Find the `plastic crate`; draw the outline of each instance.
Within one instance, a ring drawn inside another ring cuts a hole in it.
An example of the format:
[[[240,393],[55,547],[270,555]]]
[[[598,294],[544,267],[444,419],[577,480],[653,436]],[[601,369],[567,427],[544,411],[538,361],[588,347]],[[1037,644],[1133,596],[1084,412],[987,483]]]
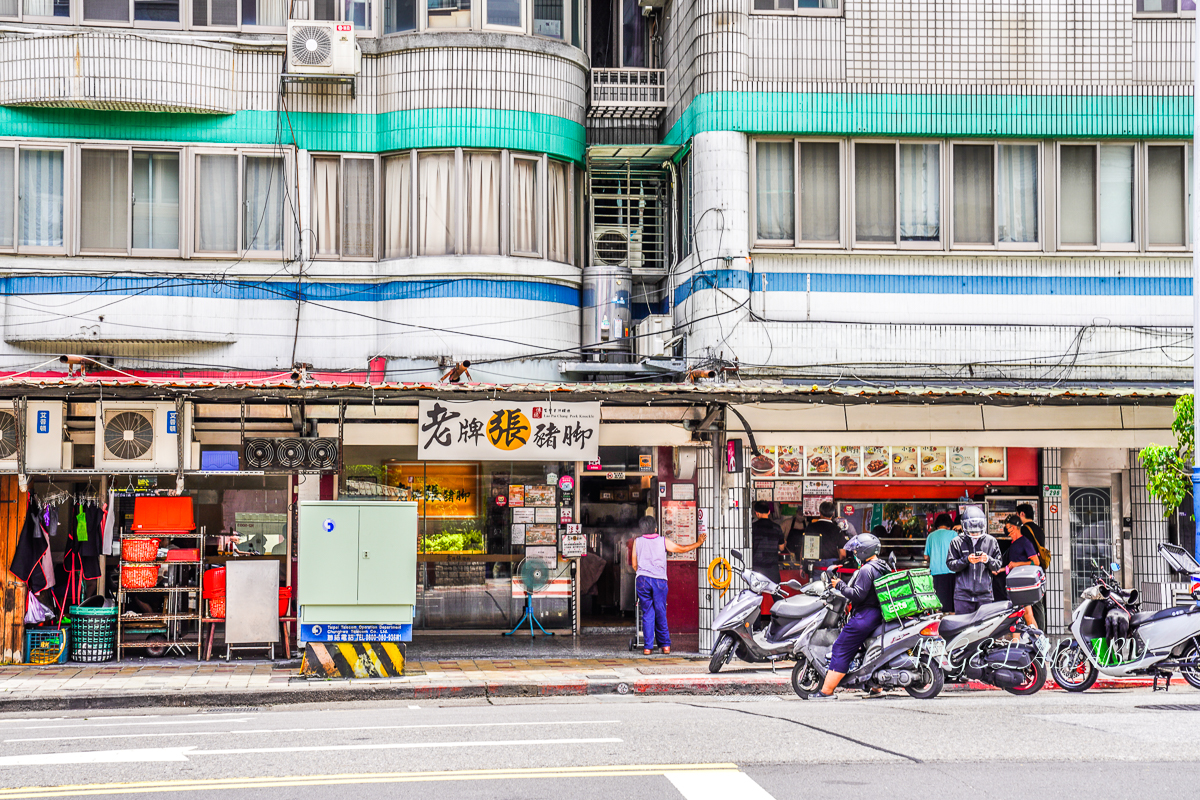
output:
[[[70,637],[70,660],[78,662],[99,662],[112,660],[115,655],[115,645],[118,609],[115,605],[105,608],[95,608],[79,606],[71,606],[68,612],[71,619]]]
[[[894,572],[875,580],[875,587],[885,621],[893,621],[941,609],[941,605],[933,586],[932,577],[928,569],[915,569]]]
[[[67,662],[69,653],[69,633],[67,629],[53,628],[30,628],[25,630],[25,649],[26,663],[42,665],[49,663],[55,663],[62,664]],[[47,648],[52,648],[59,653],[55,660],[47,662],[34,658],[34,652],[40,648],[43,654]]]

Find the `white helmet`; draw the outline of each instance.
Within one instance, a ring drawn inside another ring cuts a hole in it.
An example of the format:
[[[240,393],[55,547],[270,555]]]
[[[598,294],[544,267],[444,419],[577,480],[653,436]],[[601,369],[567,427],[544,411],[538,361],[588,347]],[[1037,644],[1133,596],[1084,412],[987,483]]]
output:
[[[973,505],[968,505],[963,511],[961,517],[961,522],[964,530],[969,534],[979,535],[987,531],[987,518],[983,511],[978,507]]]

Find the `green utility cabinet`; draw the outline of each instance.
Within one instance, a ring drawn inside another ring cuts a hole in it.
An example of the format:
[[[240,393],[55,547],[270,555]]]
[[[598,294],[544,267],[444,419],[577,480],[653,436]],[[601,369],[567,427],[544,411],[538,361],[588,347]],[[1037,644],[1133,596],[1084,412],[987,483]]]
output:
[[[360,502],[324,501],[299,503],[298,600],[301,642],[409,641],[416,597],[417,559],[417,503],[411,502],[367,501]]]

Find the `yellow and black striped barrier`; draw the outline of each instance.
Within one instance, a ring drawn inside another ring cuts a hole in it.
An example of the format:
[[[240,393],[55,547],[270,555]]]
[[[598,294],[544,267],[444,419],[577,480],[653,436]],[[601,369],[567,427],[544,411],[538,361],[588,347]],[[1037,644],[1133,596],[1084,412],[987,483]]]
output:
[[[302,677],[323,678],[363,678],[398,677],[404,674],[405,647],[403,643],[387,642],[321,643],[307,642],[300,672]]]

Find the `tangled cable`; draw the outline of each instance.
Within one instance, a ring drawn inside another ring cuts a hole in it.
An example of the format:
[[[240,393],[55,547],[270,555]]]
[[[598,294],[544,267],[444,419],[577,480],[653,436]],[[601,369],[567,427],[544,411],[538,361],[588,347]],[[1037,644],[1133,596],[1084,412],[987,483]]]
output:
[[[720,590],[721,594],[720,597],[723,599],[731,584],[732,576],[730,563],[724,557],[716,556],[710,563],[707,570],[708,580],[712,588]]]

